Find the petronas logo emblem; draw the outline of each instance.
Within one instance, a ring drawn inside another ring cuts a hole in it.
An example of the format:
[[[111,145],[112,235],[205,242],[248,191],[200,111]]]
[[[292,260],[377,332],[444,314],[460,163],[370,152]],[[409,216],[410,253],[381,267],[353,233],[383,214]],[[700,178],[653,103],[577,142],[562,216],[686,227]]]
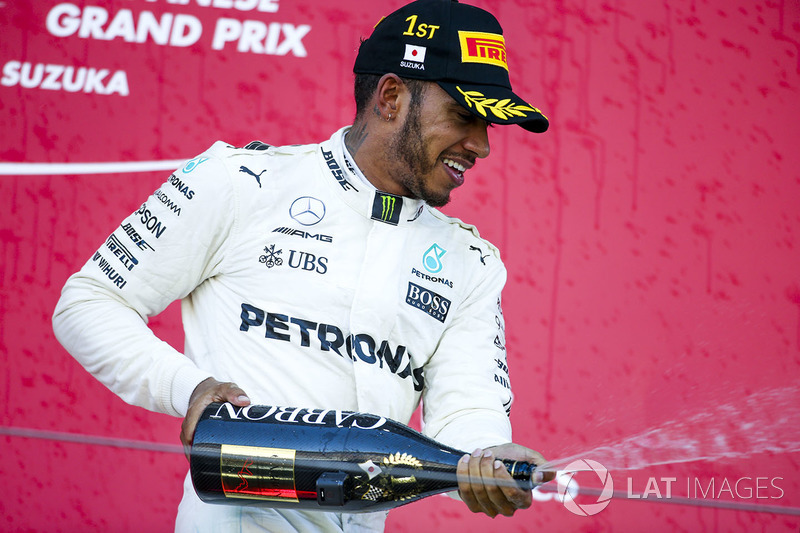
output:
[[[426,270],[431,273],[437,273],[441,271],[443,267],[441,259],[447,252],[437,244],[435,242],[425,253],[423,256],[423,265]]]

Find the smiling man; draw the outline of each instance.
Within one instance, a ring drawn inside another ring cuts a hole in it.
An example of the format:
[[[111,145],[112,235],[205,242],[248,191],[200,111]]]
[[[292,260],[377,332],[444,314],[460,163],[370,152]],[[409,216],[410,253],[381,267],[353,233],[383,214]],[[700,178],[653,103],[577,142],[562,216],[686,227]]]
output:
[[[395,74],[387,74],[374,81],[375,76],[367,76],[375,85],[371,102],[373,113],[361,112],[357,117],[352,131],[345,135],[345,143],[348,150],[373,185],[392,194],[421,199],[429,206],[440,207],[449,201],[451,191],[464,183],[466,170],[472,168],[477,158],[489,156],[489,146],[486,121],[469,113],[436,84],[409,79],[404,80]]]
[[[458,466],[459,495],[471,511],[506,516],[531,505],[531,493],[518,489],[498,458],[543,462],[541,454],[513,442],[508,414],[512,402],[501,299],[507,275],[498,250],[469,225],[434,209],[447,203],[453,190],[466,183],[477,160],[489,156],[488,126],[517,124],[533,132],[545,132],[549,122],[537,109],[511,91],[502,28],[489,12],[448,0],[420,0],[384,17],[361,45],[355,64],[356,120],[320,144],[274,147],[258,141],[238,149],[220,141],[179,169],[102,243],[80,272],[68,279],[53,318],[57,338],[94,376],[129,403],[184,418],[180,440],[189,448],[200,413],[212,401],[371,412],[406,423],[423,399],[424,434],[467,452]],[[246,506],[214,506],[200,501],[187,475],[175,529],[183,531],[382,531],[385,513],[355,515]],[[158,314],[176,299],[181,299],[186,342],[183,354],[156,338],[146,326],[146,317]]]
[[[549,123],[542,113],[512,92],[509,78],[505,44],[500,25],[492,15],[478,8],[449,1],[414,2],[384,18],[376,26],[372,36],[361,44],[354,68],[357,115],[351,131],[345,136],[347,149],[372,184],[391,193],[423,199],[429,206],[440,207],[449,202],[449,192],[464,183],[464,173],[474,165],[475,159],[489,156],[489,144],[486,129],[491,124],[518,124],[533,132],[545,132]]]

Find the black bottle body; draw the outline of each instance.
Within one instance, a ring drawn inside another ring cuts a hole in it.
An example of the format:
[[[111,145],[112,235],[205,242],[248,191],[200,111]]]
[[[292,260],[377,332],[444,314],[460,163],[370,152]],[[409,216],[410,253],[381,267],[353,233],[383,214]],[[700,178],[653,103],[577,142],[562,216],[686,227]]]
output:
[[[397,422],[375,415],[334,410],[255,406],[241,408],[228,404],[213,403],[206,408],[196,429],[191,455],[191,475],[194,486],[201,499],[205,502],[343,512],[367,512],[390,509],[435,494],[457,489],[456,464],[465,452],[442,445]],[[506,461],[506,466],[523,487],[532,489],[531,476],[534,466],[527,463]]]

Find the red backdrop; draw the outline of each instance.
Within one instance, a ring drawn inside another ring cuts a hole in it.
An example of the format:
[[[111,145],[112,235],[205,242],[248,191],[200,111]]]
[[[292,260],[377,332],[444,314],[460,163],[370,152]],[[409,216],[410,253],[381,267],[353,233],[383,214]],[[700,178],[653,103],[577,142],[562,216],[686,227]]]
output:
[[[587,458],[606,464],[615,480],[614,500],[591,518],[574,514],[546,493],[512,519],[475,516],[447,497],[434,497],[390,513],[387,531],[641,531],[797,531],[800,521],[800,252],[800,4],[795,0],[756,3],[743,0],[648,2],[628,0],[474,0],[497,16],[505,30],[512,83],[551,119],[551,131],[538,136],[513,127],[491,129],[492,155],[471,171],[445,212],[478,224],[482,234],[500,247],[511,275],[504,297],[509,363],[517,399],[512,414],[516,439],[554,459]],[[359,38],[400,2],[290,0],[92,0],[18,2],[0,1],[0,354],[1,531],[171,531],[187,463],[176,448],[180,420],[128,406],[94,381],[54,340],[49,320],[61,287],[126,214],[134,211],[180,161],[194,156],[218,139],[240,146],[256,138],[273,144],[317,142],[352,120],[351,68]],[[178,307],[174,305],[150,324],[169,343],[182,347]],[[599,478],[584,473],[574,477],[583,488],[600,487]],[[591,505],[598,497],[586,493],[574,501]],[[156,161],[144,170],[133,163]]]

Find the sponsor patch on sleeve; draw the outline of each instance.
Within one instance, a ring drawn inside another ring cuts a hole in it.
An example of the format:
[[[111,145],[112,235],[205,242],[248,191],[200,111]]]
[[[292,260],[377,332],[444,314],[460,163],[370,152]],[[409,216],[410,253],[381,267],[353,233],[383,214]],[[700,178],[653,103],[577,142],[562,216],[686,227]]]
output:
[[[409,282],[406,298],[406,303],[424,312],[430,316],[443,323],[445,320],[451,306],[451,301],[447,299],[435,292],[411,282]]]

